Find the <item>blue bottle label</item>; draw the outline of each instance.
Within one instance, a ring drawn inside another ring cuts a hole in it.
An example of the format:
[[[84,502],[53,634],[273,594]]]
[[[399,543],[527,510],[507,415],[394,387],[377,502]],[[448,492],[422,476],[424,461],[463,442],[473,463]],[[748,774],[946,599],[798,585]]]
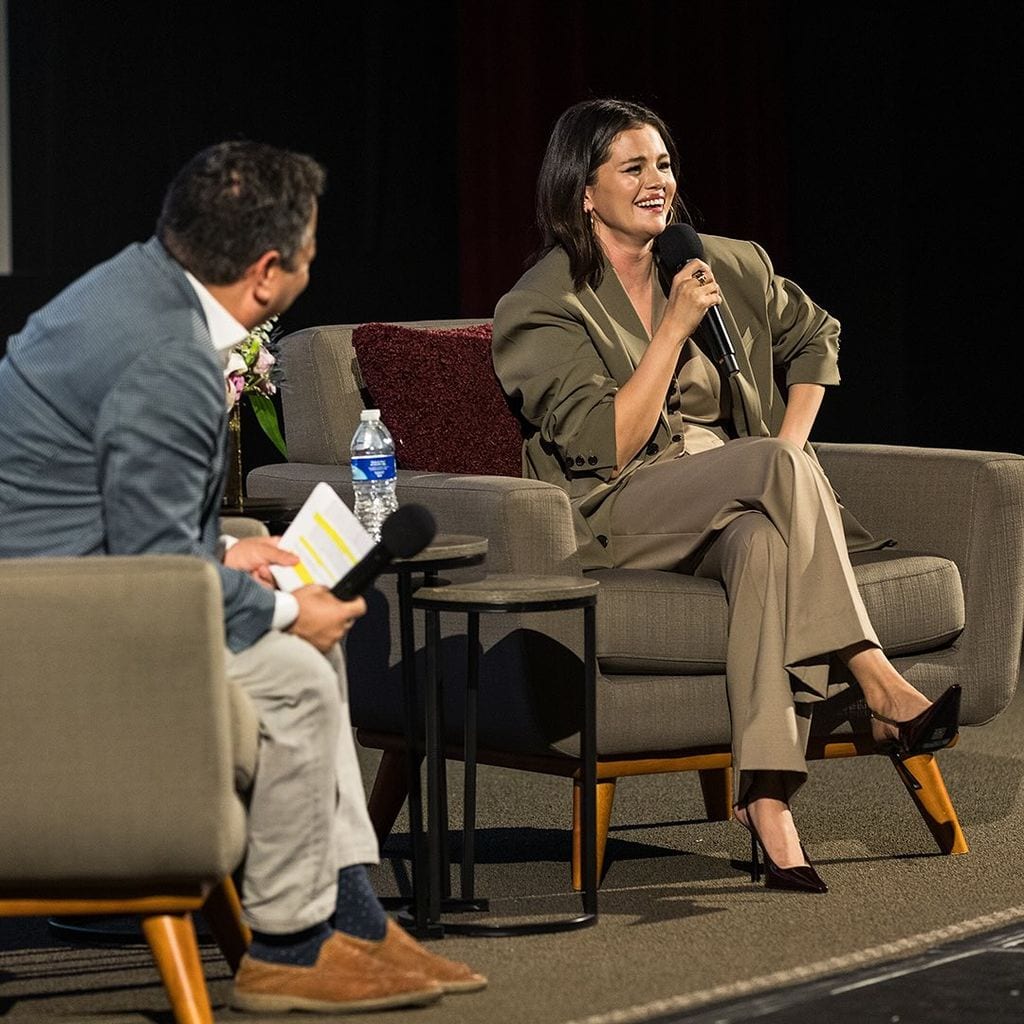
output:
[[[351,464],[352,478],[354,482],[372,482],[394,480],[396,475],[395,455],[374,455],[372,456],[356,456],[351,458]]]

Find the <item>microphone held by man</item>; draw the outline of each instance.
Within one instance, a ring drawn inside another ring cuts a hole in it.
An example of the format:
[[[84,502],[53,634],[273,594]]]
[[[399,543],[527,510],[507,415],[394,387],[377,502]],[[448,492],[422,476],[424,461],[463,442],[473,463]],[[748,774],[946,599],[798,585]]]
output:
[[[350,600],[363,593],[395,559],[404,559],[413,557],[429,545],[436,533],[436,523],[430,512],[422,505],[410,504],[402,506],[386,518],[381,528],[381,540],[331,589],[334,596],[344,600]]]

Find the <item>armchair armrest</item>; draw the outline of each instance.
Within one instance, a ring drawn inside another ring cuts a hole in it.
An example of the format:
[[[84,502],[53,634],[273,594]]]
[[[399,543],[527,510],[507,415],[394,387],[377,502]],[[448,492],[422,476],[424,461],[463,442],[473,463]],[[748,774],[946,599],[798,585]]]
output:
[[[441,532],[474,534],[488,538],[487,571],[497,572],[577,575],[581,572],[568,496],[553,484],[510,477],[399,471],[397,487],[399,502],[424,504],[435,516]],[[326,481],[350,505],[353,499],[349,466],[302,463],[264,465],[247,476],[247,489],[251,496],[302,502],[318,481]]]
[[[257,536],[266,536],[270,533],[264,523],[256,519],[244,516],[221,517],[220,524],[221,533],[238,539]]]
[[[568,496],[559,488],[551,484],[518,478],[437,473],[407,473],[400,478],[400,500],[423,504],[433,512],[447,532],[476,534],[487,537],[489,542],[487,564],[489,572],[534,573],[544,575],[581,575]]]
[[[896,538],[899,548],[941,555],[958,564],[964,586],[966,627],[950,660],[948,681],[965,685],[965,720],[980,723],[996,715],[1011,698],[1019,677],[1024,626],[1024,457],[1017,454],[877,445],[817,444],[816,452],[843,503],[873,534]],[[906,674],[913,680],[912,666]]]

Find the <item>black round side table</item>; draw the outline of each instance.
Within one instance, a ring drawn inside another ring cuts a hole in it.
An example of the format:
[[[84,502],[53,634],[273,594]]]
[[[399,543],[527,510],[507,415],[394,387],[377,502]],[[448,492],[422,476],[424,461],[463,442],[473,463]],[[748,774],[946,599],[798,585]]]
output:
[[[575,917],[531,924],[442,923],[443,933],[499,937],[564,931],[594,925],[598,920],[596,851],[596,605],[599,582],[585,578],[502,574],[471,582],[419,588],[411,598],[411,607],[424,611],[426,619],[427,715],[431,719],[431,703],[439,703],[438,667],[440,635],[439,614],[444,611],[467,614],[467,658],[465,732],[464,844],[461,873],[463,903],[474,901],[474,842],[476,795],[476,759],[479,675],[479,615],[487,613],[556,611],[582,609],[584,630],[584,686],[581,712],[582,810],[581,817],[583,889],[583,913]],[[439,839],[430,845],[429,924],[437,924],[441,913],[442,870]],[[427,746],[428,772],[431,758],[442,759],[440,745]]]
[[[397,574],[404,721],[403,726],[408,768],[408,807],[412,854],[413,909],[409,920],[402,919],[407,930],[421,939],[444,935],[437,914],[430,915],[430,902],[448,894],[431,883],[436,873],[439,879],[444,859],[441,822],[447,820],[447,808],[444,759],[442,755],[438,674],[430,668],[431,647],[428,643],[428,668],[425,697],[425,748],[427,771],[428,833],[424,834],[419,753],[424,750],[418,718],[415,661],[416,648],[413,615],[414,576],[423,575],[422,587],[435,588],[440,570],[475,566],[483,562],[487,551],[487,540],[477,535],[440,534],[415,557],[393,560],[387,571]]]

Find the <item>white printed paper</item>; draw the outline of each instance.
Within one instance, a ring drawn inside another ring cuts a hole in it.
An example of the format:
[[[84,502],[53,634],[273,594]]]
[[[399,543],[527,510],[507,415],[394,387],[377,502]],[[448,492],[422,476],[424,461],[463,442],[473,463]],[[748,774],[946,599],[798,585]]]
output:
[[[331,588],[374,547],[373,538],[358,521],[353,513],[328,484],[320,481],[312,491],[296,517],[281,538],[280,547],[295,554],[301,561],[293,566],[272,566],[271,570],[279,589],[290,592],[302,586],[315,583]]]

